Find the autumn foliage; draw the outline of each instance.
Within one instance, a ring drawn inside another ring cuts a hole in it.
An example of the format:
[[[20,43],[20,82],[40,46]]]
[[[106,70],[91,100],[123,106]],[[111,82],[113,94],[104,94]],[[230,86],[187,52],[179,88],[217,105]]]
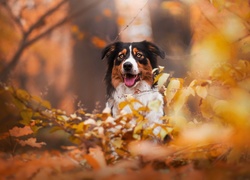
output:
[[[49,102],[24,90],[2,83],[0,89],[0,106],[4,113],[1,114],[0,155],[0,177],[4,179],[57,179],[119,179],[126,178],[139,179],[155,177],[153,179],[201,179],[205,178],[210,179],[244,179],[250,178],[250,142],[248,138],[250,127],[250,76],[249,47],[249,5],[247,1],[219,1],[199,1],[189,4],[193,14],[192,24],[194,32],[190,70],[186,78],[178,78],[165,73],[164,67],[159,67],[159,75],[155,78],[164,97],[165,104],[164,109],[165,115],[161,118],[165,123],[145,128],[147,121],[143,115],[152,109],[159,107],[157,102],[151,102],[148,106],[135,109],[129,114],[123,113],[122,109],[127,106],[132,106],[139,101],[131,96],[119,105],[121,112],[117,118],[112,117],[108,108],[99,113],[90,113],[79,107],[74,113],[70,114],[62,110],[53,108]],[[67,135],[72,145],[63,147],[59,150],[46,150],[46,142],[38,141],[37,133],[44,128],[49,128],[51,133],[59,131]],[[96,46],[101,47],[105,46],[106,42],[99,38],[95,37],[91,40]],[[179,7],[178,3],[165,3],[164,8]],[[161,126],[161,130],[157,135],[152,132],[156,126]],[[136,124],[129,123],[132,119],[136,119]],[[194,27],[197,22],[201,23],[199,27]],[[231,17],[225,20],[219,18]],[[109,16],[109,11],[104,12]],[[207,13],[212,9],[213,13]],[[243,10],[239,9],[244,5]],[[235,26],[231,26],[232,21]],[[78,31],[74,26],[74,31]]]

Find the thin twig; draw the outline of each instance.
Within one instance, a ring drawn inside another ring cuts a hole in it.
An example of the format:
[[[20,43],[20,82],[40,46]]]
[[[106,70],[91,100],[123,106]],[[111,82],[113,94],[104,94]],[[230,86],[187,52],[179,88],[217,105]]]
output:
[[[20,20],[20,18],[16,17],[13,13],[13,12],[7,2],[5,4],[5,8],[7,12],[10,16],[12,20],[16,23],[22,33],[26,32],[24,30],[24,28]]]
[[[250,33],[249,33],[247,34],[246,34],[235,41],[233,42],[235,43],[239,42],[246,38],[250,36]]]
[[[40,26],[42,23],[43,25],[44,20],[49,16],[53,14],[55,12],[64,4],[70,0],[62,0],[62,1],[57,4],[57,5],[46,12],[39,18],[39,20],[32,25],[31,25],[29,29],[26,33],[25,35],[27,36],[33,32],[33,30]]]
[[[201,14],[209,24],[213,26],[216,30],[220,31],[215,25],[204,13],[201,7],[199,6],[198,6],[200,10]]]
[[[149,0],[147,0],[145,4],[144,3],[143,7],[140,8],[138,12],[131,20],[123,29],[119,32],[114,41],[117,41],[120,35],[128,28],[129,28],[129,27],[136,19],[145,7],[147,4]]]

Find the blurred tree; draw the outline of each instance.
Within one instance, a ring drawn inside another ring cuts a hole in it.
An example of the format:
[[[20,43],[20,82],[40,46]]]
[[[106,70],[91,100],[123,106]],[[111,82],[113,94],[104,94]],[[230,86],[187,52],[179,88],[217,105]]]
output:
[[[73,76],[73,85],[75,93],[78,95],[78,99],[81,100],[82,104],[90,110],[94,109],[97,101],[101,102],[102,108],[104,107],[105,97],[105,85],[103,81],[106,68],[106,62],[101,62],[101,49],[105,47],[108,43],[115,39],[118,33],[117,28],[114,1],[106,1],[105,3],[101,4],[92,11],[86,13],[73,21],[75,25],[73,27],[75,33],[74,34],[75,41],[73,51],[73,60],[74,64],[73,67],[74,71]],[[87,0],[73,0],[69,2],[71,11],[76,11],[82,7],[87,7],[91,2]]]
[[[0,6],[1,39],[0,46],[1,57],[0,74],[0,78],[1,82],[9,82],[23,88],[27,89],[33,94],[42,95],[49,99],[53,106],[62,108],[71,112],[73,111],[73,101],[75,100],[70,83],[72,63],[71,60],[71,49],[72,43],[70,35],[70,26],[66,23],[82,14],[85,14],[103,1],[94,1],[74,11],[69,12],[68,7],[69,0],[44,1],[34,0],[28,1],[6,0],[2,0]]]
[[[165,61],[159,61],[159,64],[161,64],[165,67],[167,71],[174,73],[174,76],[179,77],[184,77],[187,71],[189,62],[189,55],[191,46],[191,42],[192,34],[190,26],[190,14],[188,5],[180,1],[172,0],[157,0],[153,1],[149,1],[150,6],[151,21],[153,33],[153,38],[156,43],[164,49],[167,55]]]

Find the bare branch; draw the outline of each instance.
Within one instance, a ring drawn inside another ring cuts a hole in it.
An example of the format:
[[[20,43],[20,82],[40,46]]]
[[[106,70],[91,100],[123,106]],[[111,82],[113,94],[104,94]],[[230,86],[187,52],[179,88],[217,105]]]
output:
[[[7,66],[7,67],[4,68],[0,75],[0,81],[4,81],[7,80],[8,76],[9,76],[10,72],[17,64],[22,54],[26,47],[23,42],[24,41],[22,41],[19,46],[19,48],[15,54],[14,55],[11,61]]]
[[[85,13],[97,5],[103,2],[104,1],[95,1],[95,2],[81,9],[80,10],[75,12],[68,16],[67,16],[49,28],[45,31],[35,37],[27,42],[27,43],[24,44],[27,46],[28,46],[32,44],[43,37],[51,32],[58,27],[64,24],[73,18],[78,16],[84,13]]]
[[[250,33],[246,34],[235,41],[234,43],[237,43],[245,39],[250,36]]]
[[[21,22],[20,18],[16,17],[13,13],[13,12],[9,6],[7,2],[1,2],[4,3],[4,6],[7,12],[10,16],[12,20],[16,23],[22,33],[24,33],[24,28]]]
[[[70,0],[62,0],[62,1],[57,4],[57,5],[46,12],[39,18],[39,20],[32,25],[31,26],[27,32],[25,33],[24,38],[24,39],[28,37],[33,31],[34,30],[42,24],[43,24],[45,19],[49,16],[51,15],[55,12],[63,5]]]
[[[97,5],[105,1],[96,1],[93,3],[81,9],[62,19],[58,22],[43,32],[32,39],[30,40],[28,40],[29,36],[32,32],[32,31],[36,29],[44,19],[55,12],[60,7],[66,2],[69,0],[62,0],[60,3],[40,17],[40,18],[36,23],[31,26],[29,30],[25,33],[21,42],[20,43],[18,50],[17,50],[9,64],[7,65],[1,73],[0,76],[0,81],[6,81],[11,71],[17,64],[21,56],[25,49],[43,37],[51,32],[55,29],[64,24],[74,17],[76,17],[90,10]]]

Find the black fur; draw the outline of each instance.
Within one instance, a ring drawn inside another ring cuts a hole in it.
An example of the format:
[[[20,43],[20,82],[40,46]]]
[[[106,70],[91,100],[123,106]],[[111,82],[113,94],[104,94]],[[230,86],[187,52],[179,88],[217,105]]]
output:
[[[109,98],[112,94],[115,89],[112,84],[111,81],[112,68],[113,68],[115,60],[118,58],[118,53],[124,49],[124,48],[129,49],[129,46],[132,45],[132,47],[135,47],[144,53],[145,57],[149,59],[151,64],[152,68],[157,68],[157,56],[159,56],[163,59],[165,58],[165,54],[164,51],[163,51],[154,44],[150,42],[146,41],[142,41],[140,42],[126,43],[120,42],[116,42],[105,47],[102,52],[102,59],[107,59],[107,66],[108,66],[105,77],[106,88],[107,98]],[[139,63],[146,63],[145,61],[143,62],[143,61]]]

